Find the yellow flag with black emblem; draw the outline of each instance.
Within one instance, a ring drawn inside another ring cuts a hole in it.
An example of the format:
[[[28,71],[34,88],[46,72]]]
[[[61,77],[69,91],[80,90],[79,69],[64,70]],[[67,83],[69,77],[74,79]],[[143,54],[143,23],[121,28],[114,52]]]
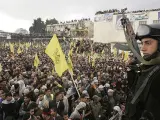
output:
[[[0,73],[2,70],[2,66],[0,62]]]
[[[68,56],[68,68],[69,72],[73,75],[73,64],[71,58],[71,56]]]
[[[22,53],[22,51],[20,47],[19,47],[17,51],[18,54]]]
[[[124,61],[127,61],[128,59],[128,55],[129,55],[128,51],[126,51],[124,57]]]
[[[35,56],[34,62],[34,66],[37,68],[40,62],[40,61],[37,54]]]
[[[118,49],[114,48],[114,53],[113,51],[114,57],[117,57],[117,50]]]
[[[48,45],[46,48],[45,53],[53,60],[55,67],[55,71],[57,72],[58,76],[59,76],[61,77],[63,73],[64,72],[68,69],[68,65],[66,61],[65,56],[62,50],[57,37],[58,36],[54,35],[53,36]]]
[[[13,44],[9,42],[10,50],[14,55],[14,44]]]

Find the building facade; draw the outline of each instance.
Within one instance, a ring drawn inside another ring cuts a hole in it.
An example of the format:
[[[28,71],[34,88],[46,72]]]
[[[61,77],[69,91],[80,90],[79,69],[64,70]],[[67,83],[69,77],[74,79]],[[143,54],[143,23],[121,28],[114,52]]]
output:
[[[61,23],[59,24],[47,25],[46,30],[49,33],[54,34],[54,33],[58,35],[66,36],[77,37],[87,37],[92,38],[93,36],[94,24],[91,20],[87,19],[82,19],[84,20],[76,20],[68,22]]]
[[[125,43],[126,41],[124,34],[123,29],[121,24],[122,14],[107,13],[105,14],[100,14],[95,16],[94,23],[94,42],[109,43],[114,43],[116,42]],[[136,32],[137,29],[139,25],[144,24],[153,24],[160,23],[160,11],[152,11],[148,10],[146,11],[133,13],[131,12],[126,14],[129,19],[130,20],[134,30]]]

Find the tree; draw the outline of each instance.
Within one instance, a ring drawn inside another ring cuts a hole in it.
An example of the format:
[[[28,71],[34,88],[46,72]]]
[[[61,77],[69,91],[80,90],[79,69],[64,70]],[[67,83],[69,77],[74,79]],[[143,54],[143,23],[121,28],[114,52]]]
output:
[[[45,25],[44,21],[41,20],[41,18],[36,18],[38,19],[34,19],[34,21],[32,25],[29,29],[30,33],[45,33]]]
[[[50,20],[47,19],[45,23],[46,27],[48,25],[54,24],[58,24],[58,19],[57,21],[54,17],[53,19],[48,19]]]
[[[27,30],[22,28],[18,28],[15,32],[15,33],[22,34],[28,34],[28,31]]]

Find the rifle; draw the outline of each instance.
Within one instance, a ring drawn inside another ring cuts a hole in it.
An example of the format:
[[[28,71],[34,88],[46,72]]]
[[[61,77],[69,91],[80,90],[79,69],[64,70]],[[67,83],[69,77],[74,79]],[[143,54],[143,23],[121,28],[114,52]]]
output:
[[[124,9],[122,9],[122,16],[121,23],[123,27],[123,29],[125,36],[126,39],[129,47],[132,52],[133,52],[133,54],[135,49],[136,54],[140,55],[138,57],[141,56],[140,50],[139,49],[138,44],[135,38],[136,38],[136,34],[135,34],[132,26],[131,23],[125,14],[125,11],[128,9],[126,8]],[[135,54],[134,55],[134,56],[138,63],[140,63],[141,59],[140,61]]]
[[[136,38],[136,34],[135,34],[132,26],[131,23],[125,14],[125,11],[128,9],[126,8],[124,9],[122,9],[122,14],[123,16],[121,20],[121,23],[123,27],[123,29],[125,36],[126,39],[129,47],[132,52],[133,52],[135,59],[136,60],[138,64],[142,63],[146,65],[151,65],[160,64],[160,57],[155,58],[149,61],[144,60],[141,55],[140,52]]]

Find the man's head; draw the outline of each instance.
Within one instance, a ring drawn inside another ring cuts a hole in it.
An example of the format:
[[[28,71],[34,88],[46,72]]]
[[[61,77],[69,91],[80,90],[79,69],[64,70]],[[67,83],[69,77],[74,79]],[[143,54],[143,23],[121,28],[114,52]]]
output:
[[[10,93],[6,93],[5,96],[7,101],[11,101],[12,99],[12,94],[9,92]]]
[[[56,117],[57,113],[57,112],[56,108],[52,108],[50,109],[51,115],[51,116]]]
[[[14,93],[13,96],[15,100],[18,100],[19,98],[19,93]]]
[[[160,24],[152,24],[148,25],[140,25],[137,30],[136,37],[136,39],[140,40],[142,44],[141,50],[144,56],[144,59],[149,60],[154,58],[157,57],[157,53],[160,52]]]
[[[75,109],[80,113],[82,114],[83,110],[85,110],[86,106],[86,103],[82,102],[80,102],[76,107]]]
[[[112,97],[114,92],[114,90],[110,89],[108,89],[108,96]]]
[[[51,90],[52,89],[48,88],[46,90],[46,95],[49,96],[51,95]]]
[[[0,99],[1,97],[4,101],[5,98],[5,94],[3,90],[0,90]]]
[[[29,110],[30,115],[34,115],[35,111],[34,108]]]
[[[152,38],[143,38],[141,41],[142,45],[141,50],[144,56],[149,56],[153,54],[158,51],[158,40],[156,40]]]
[[[39,100],[42,101],[44,97],[44,93],[42,92],[40,92],[39,96]]]
[[[37,97],[39,93],[39,91],[40,90],[36,89],[35,88],[34,93]]]
[[[28,94],[24,96],[24,101],[25,103],[29,103],[31,99],[30,95]]]
[[[89,99],[89,95],[86,94],[82,94],[81,97],[81,102],[83,102],[87,103],[87,102]]]
[[[24,96],[28,94],[29,93],[29,89],[25,89],[24,92],[23,90]]]
[[[42,115],[43,119],[47,119],[51,116],[51,112],[49,108],[44,108],[43,111]]]
[[[64,120],[68,120],[68,113],[66,112],[64,112],[63,117]]]
[[[56,101],[64,100],[63,99],[63,92],[59,91],[60,92],[55,93]]]

